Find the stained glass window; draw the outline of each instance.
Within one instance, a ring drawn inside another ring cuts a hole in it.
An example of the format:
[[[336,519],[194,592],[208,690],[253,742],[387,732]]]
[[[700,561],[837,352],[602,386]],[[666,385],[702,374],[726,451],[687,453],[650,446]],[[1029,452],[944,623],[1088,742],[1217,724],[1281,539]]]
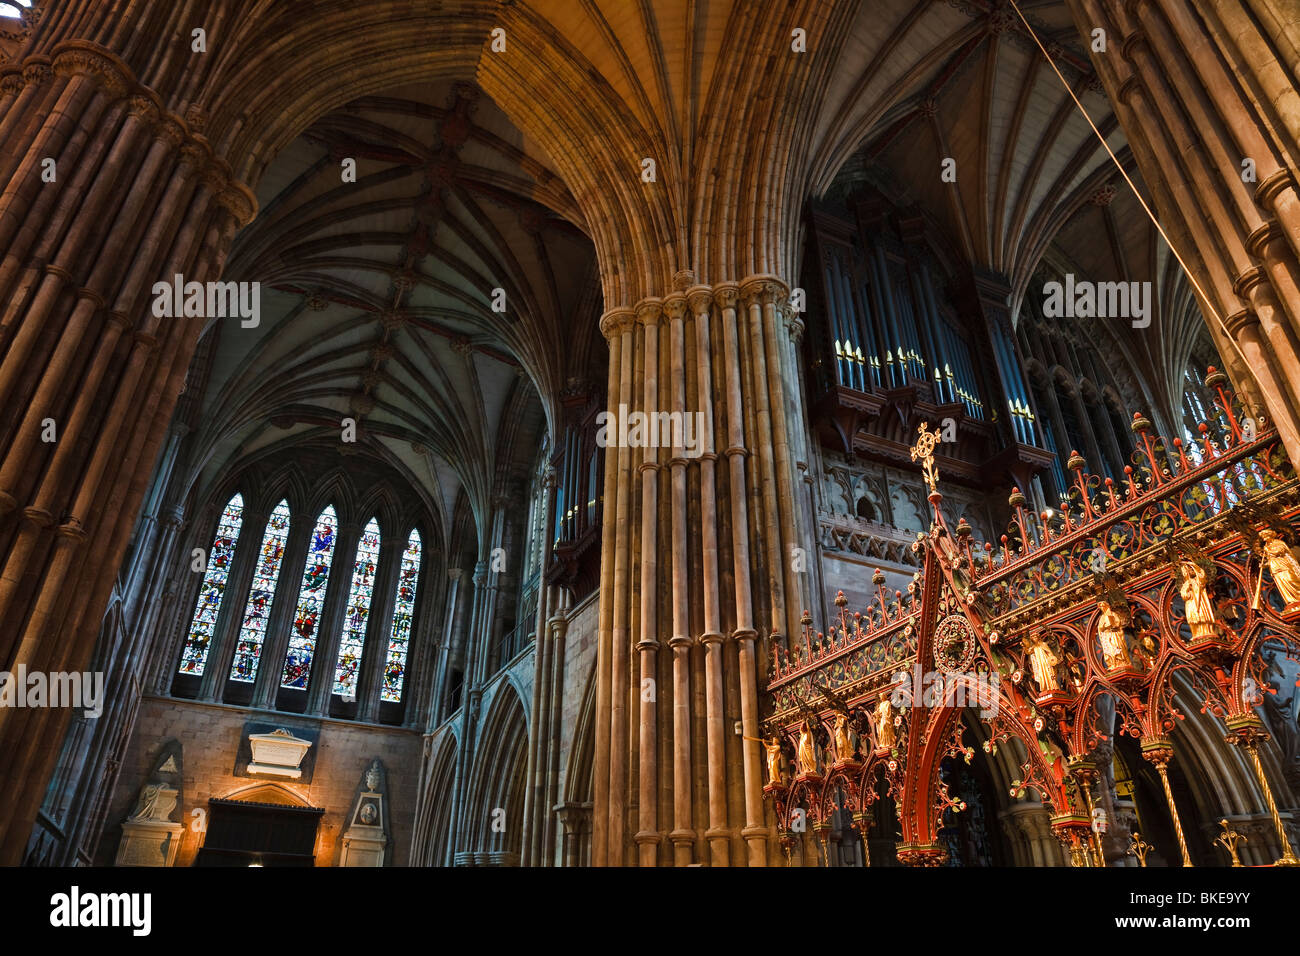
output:
[[[229,679],[249,683],[254,680],[265,636],[267,620],[270,613],[289,529],[290,515],[288,502],[282,499],[271,514],[264,533],[258,562],[241,625]]]
[[[357,549],[343,630],[341,636],[333,692],[346,699],[355,700],[359,670],[371,606],[380,545],[380,530],[376,519],[372,518],[363,531]]]
[[[392,627],[384,673],[381,700],[391,702],[400,702],[420,568],[422,545],[418,530],[412,529],[402,560]]]
[[[199,676],[203,673],[242,523],[243,500],[241,494],[234,494],[222,513],[208,559],[195,610],[182,653],[179,673]]]
[[[323,608],[337,534],[337,515],[331,504],[321,513],[316,523],[301,585],[281,681],[281,687],[305,689],[309,680],[321,615]]]

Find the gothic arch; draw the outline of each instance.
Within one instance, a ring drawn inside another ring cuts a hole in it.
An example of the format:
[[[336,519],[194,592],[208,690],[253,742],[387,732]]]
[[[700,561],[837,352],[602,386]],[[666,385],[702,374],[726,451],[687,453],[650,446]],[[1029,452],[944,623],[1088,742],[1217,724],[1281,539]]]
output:
[[[573,742],[565,768],[564,799],[566,803],[579,804],[592,801],[594,788],[595,715],[596,709],[596,672],[594,662],[587,679],[580,709],[575,722],[572,738]]]
[[[457,863],[472,865],[519,865],[521,849],[528,733],[526,712],[519,693],[510,681],[503,678],[491,700],[476,749],[475,765],[471,773],[466,819],[469,849],[458,855]]]
[[[313,806],[309,800],[285,784],[269,782],[261,782],[239,787],[220,796],[219,799],[307,807]]]
[[[418,803],[421,813],[414,836],[410,861],[412,866],[451,866],[451,837],[453,788],[459,745],[453,726],[449,726],[439,740],[433,742],[434,751],[431,759],[426,758],[425,786]]]

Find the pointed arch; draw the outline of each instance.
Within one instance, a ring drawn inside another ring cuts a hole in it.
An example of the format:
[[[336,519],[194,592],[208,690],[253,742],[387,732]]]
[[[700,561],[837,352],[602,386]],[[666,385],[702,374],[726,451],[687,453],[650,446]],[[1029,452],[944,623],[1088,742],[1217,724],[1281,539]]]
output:
[[[592,801],[594,793],[595,712],[596,690],[596,669],[593,661],[573,731],[573,741],[565,771],[564,786],[564,800],[568,803],[582,803]]]
[[[313,511],[323,510],[326,506],[335,508],[336,516],[340,524],[356,521],[359,515],[353,484],[346,470],[340,466],[336,466],[320,476],[308,503]]]
[[[502,680],[493,699],[479,739],[478,758],[470,783],[471,797],[466,821],[472,855],[463,862],[482,865],[517,865],[521,856],[528,734],[526,710],[520,695],[511,682]]]
[[[239,788],[220,797],[221,800],[235,800],[243,802],[308,807],[313,806],[306,798],[283,784],[268,782],[260,782]]]
[[[433,760],[426,759],[425,787],[421,797],[421,816],[416,825],[410,863],[414,866],[437,866],[450,865],[451,812],[456,761],[459,745],[454,733],[449,729],[439,741],[433,742]]]

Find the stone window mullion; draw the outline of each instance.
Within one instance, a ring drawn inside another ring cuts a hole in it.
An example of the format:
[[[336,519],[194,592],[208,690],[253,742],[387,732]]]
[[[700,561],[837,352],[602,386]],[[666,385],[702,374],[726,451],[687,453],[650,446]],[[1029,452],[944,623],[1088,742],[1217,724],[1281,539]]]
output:
[[[309,698],[307,712],[319,716],[327,715],[329,706],[343,623],[350,591],[357,546],[361,535],[362,525],[353,522],[339,524],[326,606],[318,629],[316,645],[308,687]]]
[[[314,530],[314,519],[299,513],[292,513],[288,538],[265,635],[250,706],[269,709],[274,707],[288,648],[289,632],[298,596],[298,584],[304,571],[308,549]]]
[[[377,720],[382,673],[385,665],[401,562],[407,539],[391,533],[382,537],[360,668],[357,720],[370,721]]]

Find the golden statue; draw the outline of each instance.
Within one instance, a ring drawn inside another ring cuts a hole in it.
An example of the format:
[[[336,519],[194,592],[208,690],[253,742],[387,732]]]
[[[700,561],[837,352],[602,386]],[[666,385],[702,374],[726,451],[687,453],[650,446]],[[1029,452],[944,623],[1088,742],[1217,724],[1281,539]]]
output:
[[[1218,638],[1219,625],[1216,612],[1206,587],[1206,571],[1200,566],[1192,561],[1184,560],[1178,566],[1181,577],[1180,592],[1185,604],[1185,616],[1195,640]]]
[[[848,724],[849,719],[846,714],[837,713],[834,724],[834,739],[837,762],[847,761],[853,759],[854,751],[850,730]]]
[[[882,696],[875,709],[876,719],[877,747],[881,749],[893,749],[896,739],[892,704],[888,696]]]
[[[1128,654],[1125,638],[1125,629],[1128,623],[1128,615],[1114,608],[1108,600],[1102,599],[1097,602],[1101,612],[1097,626],[1097,632],[1100,640],[1105,668],[1109,670],[1119,670],[1133,666]]]
[[[782,747],[779,737],[774,733],[770,740],[762,742],[767,754],[767,761],[770,783],[778,785],[784,783],[784,778],[782,764]]]
[[[1077,692],[1081,691],[1086,679],[1086,672],[1084,666],[1079,658],[1067,655],[1067,669],[1070,681],[1075,691]]]
[[[1135,649],[1140,660],[1148,670],[1153,667],[1158,657],[1159,646],[1149,633],[1144,632],[1141,636],[1138,647]]]
[[[796,754],[797,767],[800,774],[817,774],[816,748],[812,728],[809,720],[805,719],[800,729]]]
[[[1262,544],[1262,557],[1266,561],[1275,586],[1289,609],[1293,606],[1300,605],[1300,564],[1291,548],[1270,528],[1265,528],[1260,533]]]
[[[766,751],[769,783],[773,785],[784,785],[785,777],[783,763],[782,744],[778,735],[774,733],[769,740],[742,735],[743,739],[760,743]]]
[[[1047,642],[1040,634],[1034,633],[1029,636],[1026,643],[1027,659],[1032,673],[1041,694],[1055,693],[1061,689],[1057,676],[1056,667],[1060,663],[1060,659]]]

